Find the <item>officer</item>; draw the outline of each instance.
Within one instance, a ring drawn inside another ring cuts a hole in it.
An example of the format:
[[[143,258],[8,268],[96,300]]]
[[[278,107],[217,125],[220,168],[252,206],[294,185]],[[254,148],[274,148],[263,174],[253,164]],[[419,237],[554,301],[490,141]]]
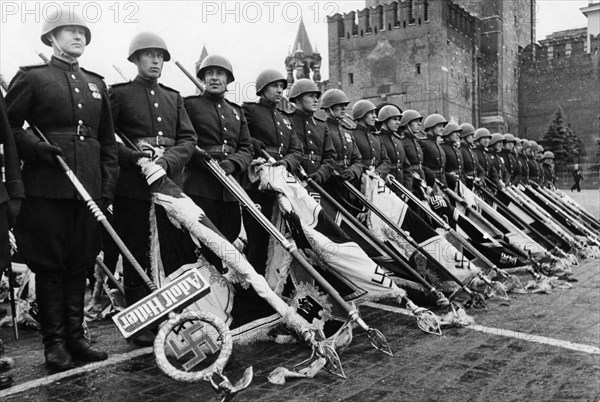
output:
[[[494,133],[490,140],[488,149],[491,163],[490,172],[490,178],[495,185],[501,188],[505,186],[508,175],[504,162],[500,155],[500,153],[504,147],[504,135],[499,133]]]
[[[403,112],[400,122],[400,127],[401,139],[406,157],[406,162],[404,166],[403,183],[406,188],[416,194],[421,194],[421,192],[417,192],[413,186],[414,179],[418,177],[424,182],[425,176],[423,169],[423,153],[418,140],[423,137],[422,133],[421,124],[423,117],[420,113],[412,109],[408,109]]]
[[[420,143],[423,153],[423,164],[426,182],[429,187],[434,187],[436,179],[446,185],[446,178],[444,172],[444,167],[446,163],[445,153],[439,143],[445,127],[447,123],[446,119],[440,114],[432,114],[425,118],[423,126],[426,136]]]
[[[303,155],[301,165],[307,175],[320,185],[326,182],[332,174],[336,165],[336,153],[325,121],[313,115],[318,109],[319,98],[321,93],[314,82],[308,79],[299,79],[292,86],[289,93],[289,98],[296,108],[290,116],[294,130],[303,147]]]
[[[338,89],[329,89],[323,95],[321,99],[321,108],[325,110],[327,114],[326,123],[336,154],[336,162],[335,169],[343,179],[357,184],[362,174],[362,158],[355,140],[350,131],[352,128],[347,126],[343,119],[346,115],[346,108],[349,102],[345,93]],[[330,185],[334,181],[328,180],[327,185]]]
[[[101,76],[79,67],[78,60],[91,40],[91,32],[82,18],[70,11],[58,10],[43,23],[41,41],[53,49],[53,55],[48,64],[20,68],[13,80],[6,97],[9,119],[20,156],[24,161],[23,174],[26,197],[15,227],[15,234],[20,252],[29,267],[36,275],[36,292],[47,367],[51,370],[62,371],[74,367],[73,359],[81,361],[98,361],[108,358],[106,353],[92,346],[84,339],[83,318],[86,272],[93,267],[94,260],[101,248],[101,230],[94,217],[56,161],[55,155],[63,155],[67,163],[93,199],[107,207],[114,195],[117,172],[117,153],[107,89]],[[38,127],[51,143],[46,143],[33,133],[22,128],[25,120]]]
[[[542,163],[543,183],[544,187],[551,189],[556,189],[556,185],[557,177],[554,168],[554,154],[550,151],[545,151],[541,157]]]
[[[360,100],[353,105],[352,112],[352,118],[357,124],[357,128],[353,131],[353,135],[363,160],[363,167],[385,178],[390,171],[390,161],[380,136],[375,130],[376,116],[375,110],[376,108],[374,104],[367,100]]]
[[[137,163],[140,157],[149,156],[141,149],[153,149],[159,156],[154,162],[161,166],[178,186],[182,186],[182,170],[191,157],[197,138],[183,104],[183,100],[177,91],[158,83],[164,64],[171,58],[165,42],[159,35],[151,32],[142,32],[135,36],[130,43],[127,59],[137,67],[137,76],[133,81],[112,85],[109,91],[112,113],[116,132],[136,145],[137,150],[119,143],[119,173],[114,208],[114,223],[117,231],[137,260],[146,271],[150,271],[150,210],[152,206],[150,189]],[[185,259],[182,247],[183,232],[173,226],[162,207],[154,204],[162,266],[167,276],[189,261]],[[144,284],[129,261],[123,260],[123,271],[126,303],[129,307],[147,294]],[[137,345],[150,345],[153,338],[149,332],[133,340]]]
[[[474,150],[475,147],[474,142],[475,129],[470,123],[464,123],[459,126],[461,130],[460,137],[460,150],[463,161],[463,176],[464,182],[470,190],[473,188],[473,181],[477,178],[481,171],[481,167],[479,165],[477,157]]]
[[[514,135],[507,133],[503,135],[504,143],[502,148],[499,154],[503,161],[506,170],[506,174],[503,180],[505,184],[511,184],[516,176],[520,173],[518,162],[515,152],[514,148],[517,140]]]
[[[221,167],[228,174],[238,178],[246,173],[252,159],[253,149],[247,122],[241,107],[229,101],[224,96],[230,83],[234,82],[233,68],[229,60],[219,55],[210,55],[203,60],[196,76],[204,83],[205,89],[201,95],[187,97],[184,102],[188,114],[198,137],[198,146],[206,151]],[[198,150],[184,170],[184,191],[202,208],[206,215],[227,240],[232,243],[237,239],[241,229],[241,214],[239,202],[218,180],[207,168]],[[204,249],[202,254],[219,269],[223,269],[220,261],[209,249]],[[191,248],[195,247],[190,243]]]
[[[386,152],[390,160],[390,173],[399,183],[404,183],[404,172],[406,161],[406,157],[400,134],[398,133],[402,112],[396,106],[390,105],[386,105],[380,109],[378,116],[378,120],[381,124],[380,135],[386,150]]]
[[[442,133],[442,143],[440,144],[444,152],[446,162],[444,166],[444,173],[448,187],[455,191],[459,181],[464,181],[463,174],[464,163],[460,149],[460,138],[461,130],[458,124],[450,122],[446,125]]]

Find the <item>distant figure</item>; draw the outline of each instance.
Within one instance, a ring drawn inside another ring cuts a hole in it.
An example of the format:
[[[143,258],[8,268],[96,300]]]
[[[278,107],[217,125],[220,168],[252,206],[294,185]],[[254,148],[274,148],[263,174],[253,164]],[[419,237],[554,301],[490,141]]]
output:
[[[571,187],[571,191],[577,190],[577,192],[581,192],[580,182],[583,180],[583,176],[578,164],[574,165],[573,173],[572,173],[574,181],[574,185]]]

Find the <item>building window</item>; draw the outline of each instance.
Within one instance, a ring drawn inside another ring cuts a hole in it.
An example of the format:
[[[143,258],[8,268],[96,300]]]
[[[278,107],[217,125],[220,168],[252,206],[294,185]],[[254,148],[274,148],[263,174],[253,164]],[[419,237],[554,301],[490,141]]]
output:
[[[554,56],[554,51],[553,46],[548,46],[547,53],[547,57],[548,59],[552,59]]]
[[[423,6],[424,17],[424,21],[428,21],[429,19],[429,12],[428,8],[429,8],[428,0],[425,0]]]
[[[567,57],[571,56],[572,47],[571,43],[567,43],[565,46],[565,56]]]
[[[349,84],[353,84],[354,82],[354,77],[353,73],[349,73],[348,76],[348,78]]]
[[[408,12],[409,20],[409,24],[414,24],[415,22],[414,11],[414,7],[413,0],[409,0],[409,7]]]
[[[418,63],[416,65],[416,74],[420,75],[421,73],[421,65],[422,64]]]

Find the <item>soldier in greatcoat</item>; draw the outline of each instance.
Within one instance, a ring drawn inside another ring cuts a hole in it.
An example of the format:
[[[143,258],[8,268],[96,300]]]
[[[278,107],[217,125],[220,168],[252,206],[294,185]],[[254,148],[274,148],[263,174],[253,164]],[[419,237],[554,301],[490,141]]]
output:
[[[390,160],[390,173],[399,183],[404,183],[404,172],[406,161],[406,156],[403,145],[401,135],[398,131],[399,130],[402,113],[396,106],[390,105],[386,105],[380,109],[378,116],[378,120],[381,124],[380,135],[386,150],[386,152]]]
[[[415,191],[414,184],[414,179],[418,177],[424,182],[425,176],[423,169],[423,152],[419,143],[419,139],[423,137],[421,125],[423,118],[420,113],[412,109],[408,109],[403,112],[400,122],[400,129],[401,139],[406,157],[406,163],[404,167],[403,183],[406,188],[419,196],[422,192]]]
[[[455,123],[448,123],[444,128],[442,135],[442,143],[440,144],[444,152],[445,156],[444,174],[446,179],[447,184],[450,189],[455,190],[459,181],[463,180],[463,172],[464,164],[461,152],[459,148],[460,145],[459,138],[461,131],[460,127]]]
[[[423,127],[426,134],[426,138],[420,141],[420,145],[423,152],[423,168],[427,185],[432,188],[435,186],[435,181],[439,180],[442,184],[447,185],[444,171],[444,167],[446,163],[446,159],[445,154],[440,144],[442,134],[447,123],[446,119],[441,114],[430,114],[424,121]]]

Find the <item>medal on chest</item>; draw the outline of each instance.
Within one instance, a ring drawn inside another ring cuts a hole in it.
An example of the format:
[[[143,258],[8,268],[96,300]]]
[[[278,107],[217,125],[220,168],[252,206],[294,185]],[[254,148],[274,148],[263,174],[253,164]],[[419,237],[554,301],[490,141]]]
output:
[[[92,92],[92,96],[96,99],[101,99],[101,95],[99,91],[99,89],[95,83],[88,83],[88,87],[91,92]]]

